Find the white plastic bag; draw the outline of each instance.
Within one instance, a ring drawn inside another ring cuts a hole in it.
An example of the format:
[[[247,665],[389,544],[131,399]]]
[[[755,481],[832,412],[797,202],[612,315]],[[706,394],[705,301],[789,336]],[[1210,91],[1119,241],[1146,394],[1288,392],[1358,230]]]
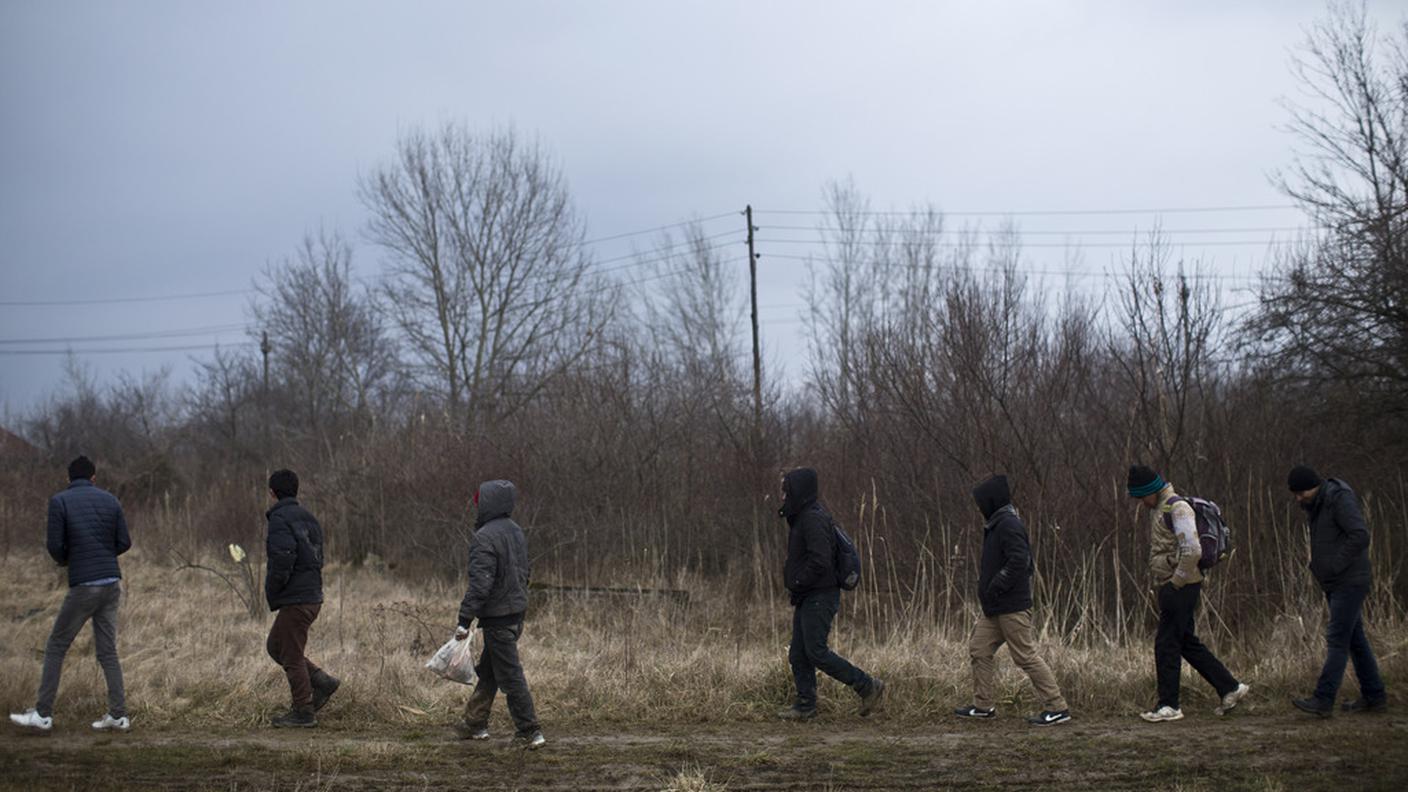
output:
[[[467,685],[475,684],[477,677],[474,667],[475,663],[473,648],[472,632],[463,639],[453,638],[440,647],[425,665],[431,672],[451,681]]]

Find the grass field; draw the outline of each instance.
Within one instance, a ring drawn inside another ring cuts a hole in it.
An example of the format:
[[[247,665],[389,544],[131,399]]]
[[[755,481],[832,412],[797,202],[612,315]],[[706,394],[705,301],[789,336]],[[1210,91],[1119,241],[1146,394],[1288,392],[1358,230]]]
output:
[[[742,602],[709,587],[678,581],[693,594],[688,604],[664,596],[538,596],[520,646],[550,746],[531,755],[511,748],[501,703],[487,745],[455,741],[448,730],[469,690],[432,677],[420,665],[451,630],[460,591],[454,584],[410,583],[367,568],[328,568],[324,609],[310,639],[309,655],[345,681],[315,730],[290,734],[267,729],[267,718],[287,707],[287,684],[262,649],[270,615],[250,616],[230,587],[210,572],[155,563],[136,553],[123,559],[126,585],[120,640],[134,730],[129,735],[91,735],[86,724],[102,713],[104,688],[87,628],[71,649],[55,714],[56,732],[41,738],[6,729],[0,742],[0,786],[29,789],[578,789],[926,789],[953,786],[1025,787],[1041,782],[1101,789],[1402,789],[1408,782],[1408,719],[1399,714],[1408,643],[1400,626],[1369,621],[1395,709],[1386,715],[1309,720],[1290,710],[1287,699],[1312,685],[1322,651],[1322,614],[1310,612],[1280,619],[1257,637],[1205,636],[1255,693],[1245,706],[1224,719],[1213,714],[1214,696],[1202,681],[1185,673],[1185,721],[1155,727],[1135,715],[1152,703],[1153,675],[1148,639],[1116,647],[1044,635],[1047,655],[1077,715],[1071,724],[1036,731],[1019,720],[1035,707],[1027,682],[1000,653],[1001,717],[992,723],[955,722],[947,713],[968,698],[965,636],[903,619],[881,634],[854,629],[844,608],[833,644],[891,685],[885,712],[867,719],[856,717],[852,693],[824,680],[821,718],[807,724],[777,724],[771,714],[789,699],[786,602]],[[66,587],[59,571],[39,556],[14,556],[0,563],[0,689],[10,711],[31,707],[45,639]],[[205,560],[215,570],[239,572],[228,560]],[[1344,693],[1356,694],[1351,674]]]

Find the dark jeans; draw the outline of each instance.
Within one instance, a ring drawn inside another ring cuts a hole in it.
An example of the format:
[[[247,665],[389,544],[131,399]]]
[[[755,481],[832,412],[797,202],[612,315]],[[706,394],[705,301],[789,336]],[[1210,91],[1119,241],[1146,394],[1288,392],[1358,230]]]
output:
[[[1159,620],[1155,642],[1155,656],[1158,685],[1158,705],[1179,709],[1181,663],[1184,659],[1212,686],[1220,698],[1236,690],[1239,684],[1211,650],[1206,647],[1195,634],[1196,613],[1200,598],[1201,583],[1193,583],[1176,590],[1171,584],[1162,585],[1158,590]]]
[[[828,648],[827,641],[833,620],[839,609],[840,597],[839,588],[810,592],[794,610],[792,637],[789,652],[789,661],[797,689],[796,708],[809,709],[816,707],[817,669],[822,671],[861,694],[869,692],[872,681],[868,675]]]
[[[506,626],[481,626],[483,650],[475,669],[478,676],[477,684],[465,708],[465,724],[471,728],[487,728],[490,711],[497,692],[501,689],[505,692],[509,712],[519,736],[529,736],[539,730],[532,697],[521,664],[516,644],[522,631],[522,622]]]
[[[1316,699],[1331,704],[1335,701],[1348,661],[1352,659],[1362,696],[1367,702],[1378,703],[1386,700],[1386,692],[1373,651],[1365,633],[1362,616],[1362,604],[1368,593],[1367,586],[1343,588],[1325,593],[1329,609],[1329,621],[1326,632],[1327,650],[1326,659],[1314,693]]]
[[[320,613],[321,604],[295,604],[282,606],[278,611],[266,642],[267,652],[284,670],[290,686],[293,709],[312,711],[312,687],[310,678],[321,670],[304,655],[309,629]]]
[[[54,624],[46,646],[41,680],[35,709],[42,717],[51,717],[65,656],[77,634],[88,619],[92,620],[97,659],[104,672],[108,694],[108,714],[116,718],[126,717],[124,683],[116,647],[117,631],[117,616],[121,599],[121,583],[114,583],[106,586],[74,586],[69,589]]]

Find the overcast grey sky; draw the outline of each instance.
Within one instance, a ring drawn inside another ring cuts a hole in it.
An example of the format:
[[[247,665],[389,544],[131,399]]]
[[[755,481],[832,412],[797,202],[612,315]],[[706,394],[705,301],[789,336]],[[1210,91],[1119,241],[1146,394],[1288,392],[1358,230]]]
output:
[[[1325,7],[1319,2],[695,2],[237,2],[9,2],[0,3],[0,301],[86,300],[244,290],[264,264],[290,254],[306,229],[339,228],[355,241],[358,272],[375,273],[378,253],[362,241],[356,176],[389,156],[399,133],[410,126],[460,120],[476,126],[511,123],[556,152],[595,237],[741,209],[818,209],[823,182],[851,175],[879,209],[930,201],[953,212],[1284,205],[1267,177],[1288,162],[1292,145],[1277,98],[1297,93],[1286,66],[1290,50]],[[0,341],[100,336],[240,325],[248,297],[236,294],[178,301],[52,306],[0,306]],[[1074,233],[1089,230],[1178,229],[1295,227],[1305,221],[1293,210],[1237,213],[1020,216],[1021,228],[1085,242],[1082,266],[1102,272],[1117,251],[1088,245],[1129,239]],[[759,211],[764,344],[776,365],[801,350],[796,319],[808,265],[767,254],[806,252],[767,226],[816,220]],[[0,405],[26,410],[60,383],[62,357],[0,354]],[[1265,257],[1264,245],[1201,245],[1208,240],[1259,242],[1288,233],[1257,232],[1179,236],[1184,252],[1238,277],[1255,271]],[[190,351],[82,355],[101,377],[171,366],[179,383],[191,369]],[[194,345],[244,341],[242,330],[168,338],[72,344],[73,348]],[[1033,247],[1025,254],[1034,267],[1066,265],[1066,251]],[[1370,2],[1369,14],[1384,29],[1402,21],[1395,2]],[[599,259],[630,252],[631,239],[599,245]],[[710,221],[710,233],[742,226],[742,217]],[[0,351],[64,345],[0,343]]]

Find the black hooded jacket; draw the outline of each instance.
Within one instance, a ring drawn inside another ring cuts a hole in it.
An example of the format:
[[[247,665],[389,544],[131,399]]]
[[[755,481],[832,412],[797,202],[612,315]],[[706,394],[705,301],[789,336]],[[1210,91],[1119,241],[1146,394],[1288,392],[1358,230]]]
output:
[[[1371,569],[1368,552],[1370,535],[1360,509],[1357,497],[1351,488],[1341,480],[1330,479],[1323,482],[1311,503],[1305,507],[1308,513],[1311,551],[1310,570],[1324,591],[1332,591],[1345,587],[1369,586],[1371,582]]]
[[[835,572],[835,536],[832,517],[819,500],[817,473],[808,467],[787,472],[783,481],[784,501],[779,513],[789,524],[788,549],[784,570],[784,584],[793,596],[794,604],[810,592],[838,588]]]
[[[323,602],[322,579],[324,537],[322,528],[312,514],[301,506],[295,498],[285,496],[266,512],[268,531],[266,546],[267,571],[265,586],[266,600],[271,611],[276,611],[285,606],[300,604],[314,604]]]
[[[498,626],[521,623],[527,607],[531,567],[526,537],[523,530],[511,517],[516,501],[516,489],[510,481],[494,480],[479,485],[477,529],[471,540],[468,567],[468,587],[459,611],[459,626],[468,626],[476,617],[482,627]]]
[[[985,616],[991,617],[1028,610],[1032,607],[1031,583],[1032,559],[1026,528],[1011,504],[1009,485],[1005,476],[997,475],[979,484],[972,492],[985,521],[979,581],[979,600]]]

